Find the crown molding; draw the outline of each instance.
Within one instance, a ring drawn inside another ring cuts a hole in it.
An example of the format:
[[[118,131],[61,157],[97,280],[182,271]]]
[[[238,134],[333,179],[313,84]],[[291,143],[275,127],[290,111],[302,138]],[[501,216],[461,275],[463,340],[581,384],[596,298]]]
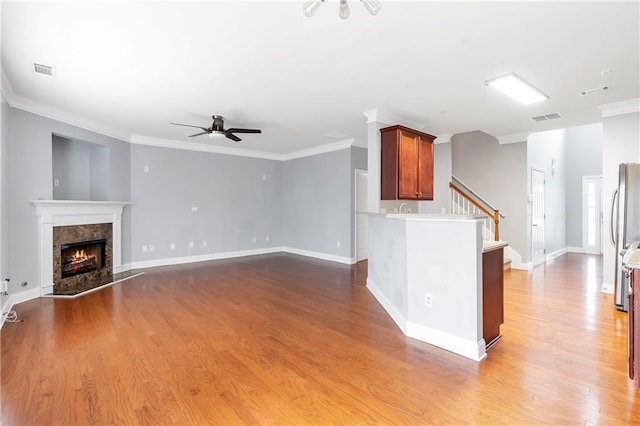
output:
[[[194,142],[159,138],[141,135],[132,135],[129,142],[134,144],[161,147],[212,153],[270,160],[280,161],[284,161],[326,153],[345,149],[351,146],[355,139],[349,139],[321,146],[285,154],[276,154],[267,152],[243,149],[231,148]]]
[[[524,132],[522,133],[518,133],[506,135],[498,136],[497,139],[499,144],[508,144],[515,143],[526,142],[530,133],[528,132]]]
[[[130,137],[129,142],[133,144],[152,146],[212,153],[246,157],[281,161],[282,155],[265,152],[225,147],[215,145],[186,141],[181,141],[170,139],[166,139],[134,134]]]
[[[303,150],[281,155],[281,161],[285,161],[327,153],[344,149],[348,148],[354,144],[355,139],[346,139],[341,141]]]
[[[631,113],[635,113],[640,112],[640,98],[636,98],[623,101],[611,103],[600,105],[597,107],[600,109],[602,118]]]
[[[123,141],[128,143],[128,137],[119,133],[114,130],[106,130],[102,126],[96,125],[84,125],[79,117],[59,109],[50,107],[24,97],[16,95],[11,84],[6,76],[4,69],[1,70],[1,88],[3,96],[10,107],[63,123],[85,130]]]
[[[367,124],[376,122],[391,125],[395,125],[399,124],[409,128],[421,131],[424,131],[425,125],[420,123],[415,122],[394,116],[383,111],[379,109],[371,109],[373,110],[364,111],[363,114],[367,118],[366,122]]]
[[[438,135],[437,136],[434,142],[436,144],[446,143],[450,143],[453,136],[453,134],[449,133],[448,134],[444,134]]]

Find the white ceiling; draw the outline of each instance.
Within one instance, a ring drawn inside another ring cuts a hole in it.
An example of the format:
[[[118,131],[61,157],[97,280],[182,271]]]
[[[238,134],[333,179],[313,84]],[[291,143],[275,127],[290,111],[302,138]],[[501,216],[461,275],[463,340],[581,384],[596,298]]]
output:
[[[337,15],[337,3],[327,0],[312,19],[302,15],[302,1],[202,2],[2,2],[2,48],[3,90],[10,105],[124,139],[143,137],[192,142],[280,154],[303,150],[349,138],[366,142],[366,110],[377,109],[436,136],[480,130],[498,137],[592,123],[602,119],[597,105],[639,98],[639,2],[403,2],[382,0],[382,12],[371,17],[358,0],[350,0],[351,18],[341,21]],[[484,81],[513,71],[550,96],[550,100],[525,107],[486,86]],[[262,135],[241,135],[243,142],[186,137],[198,130],[168,125],[170,121],[210,127],[212,114],[224,115],[227,127],[255,127],[263,129]],[[33,62],[55,66],[55,79],[33,73]],[[563,119],[536,123],[529,117],[554,112],[562,113]],[[611,90],[584,97],[579,96],[579,91],[610,84]]]

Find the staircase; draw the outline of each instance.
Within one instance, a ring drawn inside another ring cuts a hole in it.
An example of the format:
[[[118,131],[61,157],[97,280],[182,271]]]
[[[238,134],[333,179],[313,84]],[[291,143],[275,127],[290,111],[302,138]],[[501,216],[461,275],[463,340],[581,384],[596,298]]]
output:
[[[455,215],[480,215],[484,216],[482,229],[483,235],[483,239],[487,241],[500,241],[500,219],[506,216],[485,199],[454,175],[452,175],[452,180],[449,184],[451,191],[451,213]],[[505,256],[504,265],[505,270],[511,269],[512,260]]]

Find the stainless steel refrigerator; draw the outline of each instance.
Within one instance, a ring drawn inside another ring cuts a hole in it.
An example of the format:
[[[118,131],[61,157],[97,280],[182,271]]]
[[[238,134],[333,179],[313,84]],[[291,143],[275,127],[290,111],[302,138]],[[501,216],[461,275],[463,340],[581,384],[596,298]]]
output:
[[[629,280],[622,266],[622,258],[631,243],[640,239],[640,164],[632,163],[619,165],[619,182],[618,187],[612,195],[610,225],[611,242],[616,249],[615,280],[615,303],[619,310],[628,311]]]

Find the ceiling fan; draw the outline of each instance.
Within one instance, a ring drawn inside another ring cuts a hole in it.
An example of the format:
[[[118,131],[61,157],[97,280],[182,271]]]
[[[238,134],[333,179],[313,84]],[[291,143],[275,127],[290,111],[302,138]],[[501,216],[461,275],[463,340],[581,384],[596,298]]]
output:
[[[261,129],[250,129],[236,128],[224,129],[224,120],[222,116],[218,115],[212,115],[213,122],[210,128],[206,128],[199,126],[176,123],[169,123],[171,124],[180,126],[198,128],[203,131],[189,136],[192,137],[208,134],[210,138],[218,138],[225,137],[237,142],[242,140],[234,134],[237,133],[261,133]]]

